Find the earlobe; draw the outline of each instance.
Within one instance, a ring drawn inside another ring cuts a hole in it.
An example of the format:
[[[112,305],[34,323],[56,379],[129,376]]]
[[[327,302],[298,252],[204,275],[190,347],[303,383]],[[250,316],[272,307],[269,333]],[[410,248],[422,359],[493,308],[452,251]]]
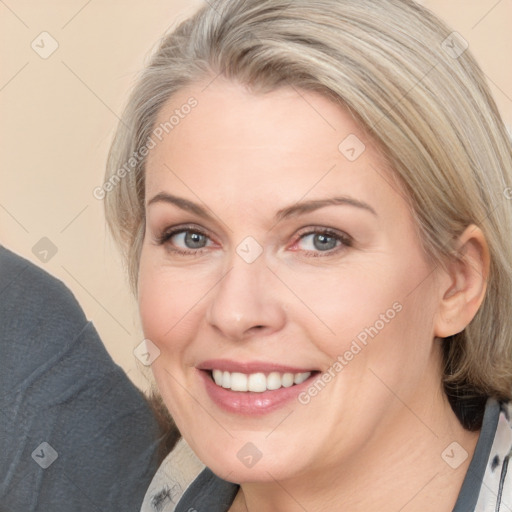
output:
[[[440,298],[439,305],[435,320],[434,331],[435,336],[444,338],[461,332],[471,321],[476,314],[484,299],[486,290],[490,264],[490,256],[488,246],[484,235],[480,228],[472,224],[466,228],[457,241],[457,251],[452,260],[448,264],[440,283]]]

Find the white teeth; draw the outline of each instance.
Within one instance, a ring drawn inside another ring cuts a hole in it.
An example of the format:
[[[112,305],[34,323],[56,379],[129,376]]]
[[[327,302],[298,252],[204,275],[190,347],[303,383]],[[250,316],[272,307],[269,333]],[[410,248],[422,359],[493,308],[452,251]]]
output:
[[[310,373],[311,372],[306,372],[308,373],[299,373],[294,375],[294,384],[299,384],[303,382],[309,377]]]
[[[264,373],[256,373],[254,374],[250,374],[248,380],[248,391],[255,392],[262,392],[266,390],[266,377]]]
[[[219,386],[233,391],[248,392],[263,392],[267,390],[276,390],[282,387],[286,388],[303,382],[309,378],[312,372],[294,373],[286,373],[272,372],[267,375],[261,372],[251,374],[247,374],[236,372],[230,372],[216,369],[212,371],[213,381]]]
[[[223,373],[221,370],[213,370],[212,374],[214,380],[217,385],[222,385],[222,381]]]
[[[230,389],[234,391],[242,391],[244,392],[248,390],[248,379],[246,374],[236,372],[232,372],[231,375]]]
[[[294,374],[290,373],[285,373],[282,377],[282,386],[285,387],[290,387],[293,385],[294,381]]]
[[[222,384],[221,384],[223,388],[230,388],[231,380],[231,375],[229,372],[225,371],[222,374]]]
[[[271,372],[267,377],[267,382],[266,386],[268,390],[275,390],[280,388],[281,386],[281,375],[277,372]]]

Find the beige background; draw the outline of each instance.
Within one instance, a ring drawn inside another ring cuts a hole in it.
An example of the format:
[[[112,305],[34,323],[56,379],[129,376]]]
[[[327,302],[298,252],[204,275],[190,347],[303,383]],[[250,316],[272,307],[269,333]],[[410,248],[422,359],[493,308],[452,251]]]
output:
[[[132,350],[142,339],[136,306],[130,295],[116,250],[106,233],[101,202],[93,197],[92,190],[102,183],[103,170],[109,143],[129,90],[149,51],[166,28],[184,18],[203,4],[203,0],[153,0],[146,2],[111,0],[49,0],[42,2],[23,0],[0,0],[1,67],[0,72],[0,243],[34,262],[62,280],[72,289],[87,315],[94,323],[110,353],[140,388],[147,389],[148,383]],[[512,0],[424,0],[424,4],[442,17],[465,38],[484,70],[507,125],[512,127]],[[43,237],[48,238],[58,251],[44,263],[32,252]],[[57,50],[45,60],[31,46],[32,42],[39,53],[52,49],[50,35],[58,44]],[[50,36],[37,36],[46,31]]]

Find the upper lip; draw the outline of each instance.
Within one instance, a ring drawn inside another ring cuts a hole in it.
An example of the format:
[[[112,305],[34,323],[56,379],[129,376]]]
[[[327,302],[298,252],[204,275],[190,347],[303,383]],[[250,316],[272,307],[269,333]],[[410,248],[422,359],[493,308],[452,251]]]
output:
[[[215,369],[225,371],[232,373],[235,372],[247,374],[258,373],[268,373],[272,372],[287,373],[302,373],[315,371],[314,369],[308,368],[295,367],[271,362],[255,361],[251,361],[243,362],[224,359],[212,359],[204,361],[196,366],[197,369],[210,371]]]

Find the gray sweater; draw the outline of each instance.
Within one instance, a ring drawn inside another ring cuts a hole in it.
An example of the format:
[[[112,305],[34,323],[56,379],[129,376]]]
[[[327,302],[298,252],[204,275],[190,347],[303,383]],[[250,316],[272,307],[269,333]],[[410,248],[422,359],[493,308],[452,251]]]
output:
[[[88,321],[74,297],[64,284],[33,264],[0,246],[0,512],[99,512],[107,511],[138,512],[148,485],[157,469],[158,425],[145,399],[107,353],[92,323]]]

